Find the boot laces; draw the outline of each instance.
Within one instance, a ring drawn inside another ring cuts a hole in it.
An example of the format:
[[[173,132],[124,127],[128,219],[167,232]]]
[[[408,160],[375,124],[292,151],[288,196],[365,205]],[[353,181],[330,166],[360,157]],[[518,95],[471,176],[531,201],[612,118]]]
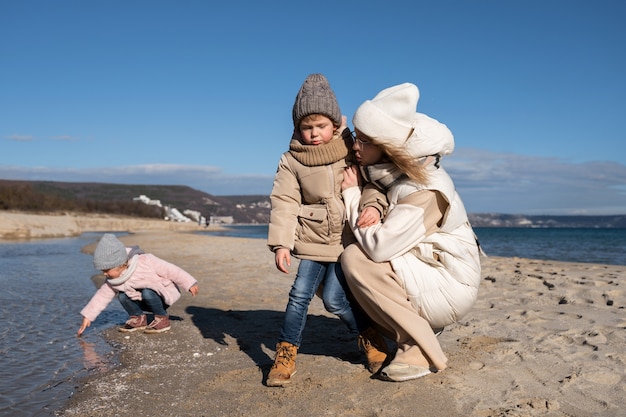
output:
[[[367,353],[371,350],[375,350],[383,352],[386,352],[387,349],[377,343],[373,341],[375,335],[369,330],[359,336],[359,344],[362,350]]]
[[[276,353],[275,364],[280,364],[284,366],[289,367],[289,364],[294,361],[294,356],[288,346],[281,346],[277,349]]]
[[[375,349],[376,347],[367,337],[361,336],[360,341],[361,348],[366,352],[370,351],[371,349]]]

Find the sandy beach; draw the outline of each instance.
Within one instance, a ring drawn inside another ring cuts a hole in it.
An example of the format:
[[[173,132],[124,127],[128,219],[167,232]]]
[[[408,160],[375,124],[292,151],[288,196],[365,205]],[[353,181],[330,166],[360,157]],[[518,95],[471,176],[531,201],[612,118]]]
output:
[[[290,416],[622,416],[625,408],[626,329],[624,278],[626,266],[617,266],[493,257],[484,257],[480,297],[468,315],[438,336],[449,359],[449,369],[413,381],[395,383],[378,380],[367,372],[354,342],[338,319],[325,312],[319,298],[313,301],[293,383],[285,388],[268,388],[263,383],[270,367],[288,293],[297,265],[293,265],[289,276],[277,272],[264,240],[196,235],[188,231],[166,230],[133,228],[133,234],[120,238],[129,245],[139,245],[146,251],[182,266],[199,280],[201,293],[196,297],[186,294],[169,310],[173,320],[171,332],[156,335],[119,333],[116,329],[107,330],[106,336],[120,352],[121,365],[77,383],[75,394],[57,416]],[[82,306],[76,306],[74,319],[66,320],[78,328]],[[85,351],[85,361],[99,361]],[[22,219],[24,228],[28,228],[28,217]],[[83,250],[93,251],[95,243]]]

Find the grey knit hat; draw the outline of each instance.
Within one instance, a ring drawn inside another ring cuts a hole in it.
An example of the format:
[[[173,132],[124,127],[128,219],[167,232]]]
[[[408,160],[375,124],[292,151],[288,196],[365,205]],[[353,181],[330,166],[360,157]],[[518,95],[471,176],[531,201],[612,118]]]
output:
[[[302,118],[311,114],[321,114],[329,117],[336,126],[340,126],[342,121],[342,114],[334,93],[324,75],[320,74],[311,74],[306,79],[302,85],[296,97],[292,113],[294,127],[298,127]]]
[[[128,258],[125,245],[112,234],[104,234],[97,246],[94,252],[93,264],[96,269],[101,270],[106,270],[120,266],[127,262]]]

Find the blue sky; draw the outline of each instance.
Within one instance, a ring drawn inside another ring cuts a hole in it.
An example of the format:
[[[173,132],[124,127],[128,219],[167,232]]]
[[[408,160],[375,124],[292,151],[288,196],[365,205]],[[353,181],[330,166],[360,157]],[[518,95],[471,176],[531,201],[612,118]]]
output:
[[[143,1],[24,1],[0,1],[0,179],[185,185],[216,195],[269,194],[280,154],[287,150],[292,129],[291,110],[298,88],[309,73],[321,72],[327,76],[349,121],[358,106],[384,88],[404,82],[416,83],[421,93],[418,110],[447,124],[456,137],[456,151],[442,162],[452,176],[469,212],[540,214],[626,214],[626,2],[559,0],[390,1],[370,4],[360,1],[275,2]]]

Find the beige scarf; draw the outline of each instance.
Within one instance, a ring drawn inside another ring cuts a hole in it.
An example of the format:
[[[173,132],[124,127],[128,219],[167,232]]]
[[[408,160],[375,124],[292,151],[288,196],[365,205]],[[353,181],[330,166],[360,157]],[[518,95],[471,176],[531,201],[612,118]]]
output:
[[[349,150],[344,140],[340,134],[336,133],[330,141],[325,144],[312,146],[303,144],[295,137],[291,139],[289,152],[297,161],[306,166],[319,166],[331,164],[346,158],[348,156]]]

